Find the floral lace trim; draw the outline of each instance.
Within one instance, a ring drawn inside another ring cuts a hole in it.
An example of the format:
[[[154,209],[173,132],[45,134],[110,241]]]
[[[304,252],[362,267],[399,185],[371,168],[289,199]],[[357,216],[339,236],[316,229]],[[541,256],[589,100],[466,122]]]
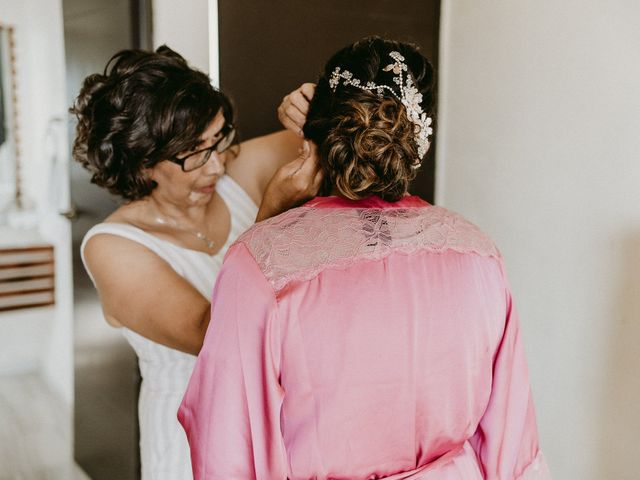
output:
[[[499,253],[493,242],[474,225],[459,215],[440,207],[430,206],[422,208],[324,208],[303,207],[292,210],[256,225],[240,237],[236,242],[245,244],[253,256],[267,279],[277,292],[291,282],[309,280],[326,268],[333,267],[346,268],[363,260],[379,260],[393,253],[413,254],[420,251],[442,252],[451,250],[462,253],[475,253],[482,256],[500,257]]]
[[[524,471],[516,480],[552,480],[551,474],[549,470],[545,458],[540,450],[537,455],[533,461]]]

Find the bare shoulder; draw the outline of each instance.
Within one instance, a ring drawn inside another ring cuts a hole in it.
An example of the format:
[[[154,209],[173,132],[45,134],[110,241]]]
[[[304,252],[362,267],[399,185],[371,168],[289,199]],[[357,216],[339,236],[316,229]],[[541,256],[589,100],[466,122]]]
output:
[[[104,287],[108,287],[115,283],[125,284],[151,274],[156,278],[166,272],[174,272],[167,263],[155,253],[144,245],[134,240],[112,233],[105,232],[92,235],[86,242],[84,248],[84,256],[87,267],[93,276],[99,291]]]
[[[279,167],[295,159],[302,144],[302,139],[289,131],[283,130],[242,142],[237,156],[227,161],[227,172],[252,198],[257,204],[261,204],[262,196],[267,184]]]
[[[126,282],[140,272],[145,274],[165,267],[170,268],[166,262],[144,244],[129,237],[124,229],[135,228],[147,232],[139,226],[139,210],[143,206],[141,201],[134,201],[121,206],[113,212],[98,226],[97,230],[90,231],[83,247],[83,255],[88,268],[95,280],[98,290],[115,280]],[[104,228],[110,225],[114,228]],[[124,233],[118,233],[122,229]]]
[[[84,258],[87,269],[93,278],[107,322],[116,327],[124,326],[155,342],[187,353],[196,354],[200,349],[208,321],[209,301],[165,259],[155,249],[152,243],[148,245],[138,237],[150,233],[136,225],[136,212],[117,211],[99,226],[89,233],[84,244]]]
[[[135,257],[142,255],[143,257],[148,253],[157,256],[146,247],[140,243],[117,234],[106,232],[98,232],[91,236],[86,242],[84,248],[84,255],[87,261],[96,262],[104,258],[113,257],[114,254],[121,254],[135,261]]]
[[[135,224],[135,220],[136,213],[140,208],[144,200],[136,200],[121,205],[115,210],[107,217],[103,221],[103,223],[114,223]]]
[[[160,259],[154,259],[151,252],[139,243],[118,235],[106,233],[98,233],[91,236],[85,243],[83,253],[85,264],[93,279],[101,299],[104,316],[108,323],[115,327],[123,327],[123,322],[115,317],[110,306],[116,287],[128,285],[133,287],[139,279],[137,273],[144,274],[146,264],[146,270]]]
[[[174,302],[178,304],[181,296],[193,302],[199,300],[200,295],[163,259],[144,245],[128,238],[106,232],[96,234],[90,237],[85,244],[84,255],[86,266],[90,272],[100,296],[103,311],[108,322],[114,326],[126,326],[138,331],[136,318],[144,317],[144,311],[152,311],[152,306],[163,304],[158,299],[171,297],[158,292],[164,290],[175,293]]]

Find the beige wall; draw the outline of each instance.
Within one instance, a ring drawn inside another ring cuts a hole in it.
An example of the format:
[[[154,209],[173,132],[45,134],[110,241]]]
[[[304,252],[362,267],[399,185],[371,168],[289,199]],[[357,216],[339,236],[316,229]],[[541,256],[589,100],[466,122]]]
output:
[[[40,209],[47,200],[50,163],[47,141],[47,132],[53,119],[66,119],[67,107],[64,96],[65,83],[64,64],[64,49],[61,6],[60,0],[49,1],[29,0],[18,2],[7,0],[0,0],[0,22],[15,27],[15,43],[18,107],[18,117],[22,186],[27,206]]]
[[[521,315],[543,445],[556,480],[636,480],[640,443],[640,215],[640,3],[629,0],[499,1],[443,0],[437,197],[440,203],[468,216],[494,237],[503,252]]]
[[[4,312],[0,327],[1,373],[23,370],[39,370],[52,388],[69,407],[72,403],[73,391],[72,308],[70,230],[68,222],[58,215],[58,210],[63,210],[68,200],[68,187],[62,177],[69,153],[64,136],[68,107],[65,97],[64,45],[61,0],[25,0],[20,2],[0,0],[0,22],[15,26],[16,56],[22,182],[27,210],[23,219],[24,224],[34,227],[36,221],[40,235],[55,246],[56,278],[56,306],[51,310]],[[60,162],[56,170],[52,166],[54,156]]]
[[[191,65],[205,72],[209,72],[209,47],[208,0],[183,0],[179,1],[169,0],[153,0],[152,4],[153,14],[153,44],[155,49],[164,43],[185,57]]]

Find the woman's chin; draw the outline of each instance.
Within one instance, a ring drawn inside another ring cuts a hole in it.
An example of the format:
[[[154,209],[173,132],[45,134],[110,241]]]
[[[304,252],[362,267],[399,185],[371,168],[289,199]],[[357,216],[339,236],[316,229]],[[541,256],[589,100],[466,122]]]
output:
[[[215,187],[212,188],[193,190],[189,196],[189,202],[194,206],[200,205],[204,205],[208,204],[215,192]]]

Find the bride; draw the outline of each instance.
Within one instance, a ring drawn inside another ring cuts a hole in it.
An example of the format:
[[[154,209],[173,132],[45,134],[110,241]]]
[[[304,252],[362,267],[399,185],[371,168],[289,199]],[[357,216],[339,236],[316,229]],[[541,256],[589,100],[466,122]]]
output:
[[[195,480],[240,479],[283,480],[292,479],[550,480],[540,448],[519,323],[501,257],[491,240],[463,217],[408,194],[408,186],[430,145],[433,71],[428,61],[412,45],[369,37],[337,52],[327,63],[310,106],[303,133],[315,145],[325,178],[320,197],[249,229],[229,251],[213,294],[211,323],[178,415],[189,437]]]

